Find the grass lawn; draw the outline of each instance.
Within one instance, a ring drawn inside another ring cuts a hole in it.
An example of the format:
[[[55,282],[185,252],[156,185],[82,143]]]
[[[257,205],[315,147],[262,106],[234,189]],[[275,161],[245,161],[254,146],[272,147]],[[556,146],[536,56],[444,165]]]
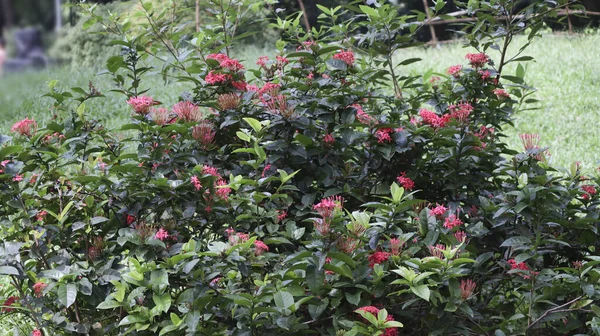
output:
[[[567,168],[574,161],[582,162],[585,170],[590,171],[596,167],[600,158],[600,136],[597,131],[600,124],[600,33],[586,35],[547,35],[535,41],[525,54],[534,57],[537,61],[526,63],[526,81],[538,89],[534,97],[540,100],[537,110],[516,114],[515,128],[506,130],[508,141],[514,149],[522,150],[518,133],[539,133],[542,137],[541,145],[550,147],[553,163]],[[77,86],[86,87],[90,79],[98,89],[107,95],[107,99],[97,99],[87,104],[87,112],[103,120],[108,128],[118,127],[128,117],[130,110],[124,102],[124,96],[109,92],[112,85],[109,75],[97,75],[90,69],[75,70],[60,68],[34,73],[13,74],[0,78],[0,132],[6,132],[14,122],[27,116],[33,116],[42,124],[52,116],[51,100],[40,96],[47,91],[46,82],[57,78],[62,88]],[[422,61],[403,68],[404,73],[419,74],[430,68],[437,72],[444,72],[449,65],[465,64],[464,55],[474,50],[465,49],[458,42],[433,48],[415,48],[400,52],[397,56],[398,61],[408,58],[419,57]],[[187,87],[178,83],[169,83],[166,87],[159,75],[147,77],[142,87],[151,87],[149,94],[168,104],[173,104]],[[238,54],[251,67],[260,54],[271,53],[259,48],[251,47]],[[508,66],[507,72],[514,72],[514,67]],[[523,40],[517,39],[515,50]],[[497,59],[497,55],[492,54],[493,58]]]

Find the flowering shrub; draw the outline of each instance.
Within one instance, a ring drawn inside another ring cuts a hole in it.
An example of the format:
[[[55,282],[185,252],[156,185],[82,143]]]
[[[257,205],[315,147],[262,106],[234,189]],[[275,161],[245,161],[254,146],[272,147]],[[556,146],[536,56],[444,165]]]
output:
[[[520,66],[515,77],[500,72],[504,64],[519,59],[501,51],[498,69],[489,51],[495,40],[486,37],[488,27],[468,33],[479,53],[467,55],[464,65],[450,67],[446,76],[399,77],[399,67],[391,62],[394,50],[413,44],[404,31],[414,32],[419,23],[400,16],[390,6],[347,8],[358,11],[366,20],[337,25],[340,9],[323,9],[323,17],[333,22],[329,28],[304,37],[298,18],[277,20],[285,39],[277,43],[280,53],[274,60],[262,56],[252,70],[227,54],[232,45],[227,23],[239,19],[229,7],[214,16],[223,26],[209,26],[191,40],[156,23],[151,7],[143,5],[148,14],[147,34],[130,37],[127,23],[92,16],[113,33],[120,33],[128,54],[109,58],[107,69],[132,112],[131,122],[112,132],[86,117],[86,101],[104,96],[95,88],[62,91],[55,83],[49,83],[57,117],[44,127],[29,118],[14,125],[11,136],[0,136],[2,222],[5,237],[0,254],[0,272],[11,280],[2,311],[27,313],[36,329],[31,334],[238,335],[319,333],[329,335],[470,334],[547,334],[598,332],[600,326],[599,257],[597,177],[583,176],[577,164],[565,172],[553,168],[539,137],[524,134],[525,151],[518,153],[502,143],[502,130],[510,121],[515,108],[529,96]],[[149,57],[164,59],[163,74],[188,83],[194,89],[173,106],[160,102],[160,95],[143,88],[144,74],[151,70],[142,62]],[[502,36],[509,45],[514,30],[511,21]],[[548,11],[541,2],[522,16]],[[521,23],[535,31],[539,15]],[[500,1],[506,11],[512,2]]]

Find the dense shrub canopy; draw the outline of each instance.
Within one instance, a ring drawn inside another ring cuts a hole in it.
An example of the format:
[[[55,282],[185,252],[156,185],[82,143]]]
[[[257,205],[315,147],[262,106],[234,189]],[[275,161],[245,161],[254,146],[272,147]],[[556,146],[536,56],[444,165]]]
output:
[[[108,59],[107,68],[115,83],[114,90],[132,110],[131,122],[113,131],[86,117],[86,100],[104,97],[94,86],[64,90],[54,81],[47,96],[55,100],[56,118],[45,126],[27,118],[14,124],[11,136],[1,136],[0,217],[5,238],[0,252],[0,273],[9,276],[12,287],[2,308],[5,313],[22,312],[31,318],[35,335],[73,334],[138,335],[263,335],[286,334],[365,335],[432,334],[541,335],[599,332],[600,308],[593,302],[599,299],[598,178],[582,175],[577,165],[562,172],[548,164],[549,153],[535,134],[523,134],[524,152],[507,149],[501,132],[521,103],[530,98],[522,65],[510,76],[503,70],[507,63],[529,60],[527,56],[506,54],[513,35],[526,31],[533,40],[548,9],[542,0],[510,21],[495,21],[493,14],[510,9],[511,1],[480,2],[481,21],[463,31],[472,48],[461,65],[449,64],[447,73],[401,78],[399,67],[418,60],[411,59],[392,65],[394,51],[415,45],[412,39],[422,17],[402,17],[388,7],[349,6],[323,10],[324,29],[303,34],[299,15],[274,23],[283,36],[277,43],[279,54],[273,60],[263,56],[252,69],[229,56],[237,37],[230,29],[252,15],[256,1],[240,2],[228,7],[225,2],[210,0],[223,8],[215,12],[215,24],[206,27],[191,40],[158,24],[168,11],[155,11],[150,3],[142,5],[148,20],[137,34],[117,19],[107,20],[91,12],[93,20],[101,21],[128,53]],[[161,103],[160,93],[144,87],[144,74],[156,70],[147,66],[151,58],[162,60],[165,79],[189,82],[195,88],[172,107]],[[338,22],[343,11],[352,11],[363,19]]]

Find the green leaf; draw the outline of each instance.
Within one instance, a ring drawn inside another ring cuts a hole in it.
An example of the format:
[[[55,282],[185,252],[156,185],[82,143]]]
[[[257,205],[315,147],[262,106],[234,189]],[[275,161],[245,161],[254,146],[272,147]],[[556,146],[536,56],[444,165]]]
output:
[[[153,300],[156,306],[160,310],[164,312],[168,311],[171,305],[171,297],[169,293],[164,293],[163,295],[159,295],[155,293],[154,295],[153,293]]]
[[[97,309],[112,309],[117,308],[122,306],[122,304],[114,300],[110,299],[107,300],[102,302],[97,306]]]
[[[294,298],[292,294],[288,292],[284,291],[280,291],[276,293],[275,293],[273,297],[275,304],[278,308],[285,309],[286,309],[294,305]]]
[[[412,292],[421,298],[429,302],[430,292],[429,288],[425,285],[420,285],[418,286],[411,286],[410,288]]]
[[[322,287],[324,283],[325,277],[324,271],[319,269],[314,265],[308,265],[306,268],[306,281],[309,288],[313,293],[317,293]]]
[[[258,133],[262,130],[262,126],[260,122],[257,120],[253,118],[243,118],[243,119],[248,125],[252,127],[255,132]]]
[[[179,326],[182,322],[182,321],[178,316],[177,314],[173,313],[171,313],[170,316],[171,321],[175,326]]]
[[[129,325],[130,324],[142,322],[146,322],[147,320],[148,319],[139,314],[132,314],[134,315],[129,315],[124,318],[120,321],[119,326]]]
[[[380,16],[377,10],[365,5],[361,5],[359,6],[362,12],[367,15],[370,19],[373,18],[377,18]]]
[[[392,198],[394,203],[399,203],[401,200],[404,193],[404,189],[394,182],[391,186],[391,190]]]
[[[61,303],[67,308],[68,308],[75,302],[77,295],[77,288],[75,284],[60,284],[57,293],[60,304]]]
[[[362,291],[357,291],[357,292],[353,294],[348,292],[345,292],[345,297],[348,302],[355,306],[358,306],[360,302],[361,296]]]
[[[531,240],[529,238],[522,236],[516,236],[508,239],[504,241],[501,245],[501,247],[521,247],[525,248],[529,245],[531,244]]]
[[[111,56],[107,61],[106,66],[109,71],[109,72],[114,73],[120,68],[126,66],[126,64],[122,56]]]
[[[5,275],[19,275],[18,269],[14,267],[10,266],[1,266],[0,269],[0,274]]]

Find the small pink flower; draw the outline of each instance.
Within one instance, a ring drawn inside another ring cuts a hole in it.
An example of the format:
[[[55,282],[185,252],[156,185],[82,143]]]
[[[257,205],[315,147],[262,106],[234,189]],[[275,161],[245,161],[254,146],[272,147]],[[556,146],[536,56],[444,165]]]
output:
[[[221,177],[221,176],[218,172],[217,168],[207,165],[203,165],[202,169],[202,173],[205,175],[210,175],[216,177],[220,179]]]
[[[194,187],[196,191],[199,191],[202,187],[201,183],[197,176],[193,175],[190,180]]]
[[[208,149],[213,143],[215,135],[216,137],[216,132],[212,123],[205,121],[196,126],[192,127],[192,137],[199,142],[203,149]]]
[[[157,233],[156,233],[154,238],[158,240],[164,241],[165,240],[169,238],[170,236],[167,231],[162,228],[160,228]]]
[[[259,60],[255,63],[261,67],[265,67],[266,65],[269,61],[269,57],[267,56],[261,56],[257,59]]]
[[[150,110],[150,116],[152,120],[156,124],[160,126],[162,126],[169,123],[170,117],[170,112],[165,108],[157,108],[151,107]]]
[[[312,80],[314,77],[314,73],[311,72],[307,77],[307,79]]]
[[[327,145],[333,145],[331,144],[335,143],[335,138],[329,133],[327,134],[326,134],[323,140]]]
[[[415,184],[413,180],[406,176],[406,172],[402,172],[396,179],[403,188],[407,190],[411,190],[414,188]]]
[[[372,126],[378,123],[376,119],[370,115],[365,112],[364,111],[361,105],[357,104],[353,104],[349,106],[355,109],[356,109],[356,117],[360,123],[366,124],[367,125]]]
[[[521,273],[520,275],[525,279],[529,279],[531,275],[535,275],[539,274],[539,272],[535,272],[531,270],[527,264],[525,262],[517,263],[515,259],[511,259],[507,261],[511,267],[511,270],[516,270],[527,271],[525,272],[530,274],[525,274]]]
[[[460,73],[462,69],[462,65],[455,65],[450,67],[449,67],[446,72],[455,78],[459,78],[460,77]]]
[[[44,289],[48,286],[46,283],[37,281],[32,287],[34,291],[35,296],[39,298],[40,297],[44,294],[43,293]]]
[[[32,332],[31,336],[43,336],[43,335],[42,331],[38,329],[34,329]]]
[[[261,174],[261,178],[264,178],[266,174],[271,168],[272,167],[271,164],[266,164]]]
[[[213,59],[219,62],[220,63],[224,61],[229,59],[229,57],[225,54],[219,53],[215,53],[217,54],[210,54],[205,58],[208,59]]]
[[[267,82],[263,87],[258,90],[257,89],[256,95],[261,102],[266,105],[271,100],[276,96],[278,95],[281,87],[281,85],[275,83]]]
[[[212,287],[216,287],[222,279],[222,277],[215,277],[212,281],[211,279],[210,286]]]
[[[339,52],[332,57],[335,59],[336,59],[340,60],[344,62],[349,66],[351,66],[353,65],[355,60],[354,53],[351,51],[341,51],[343,52]]]
[[[335,212],[343,209],[344,198],[340,196],[333,196],[326,198],[322,199],[319,203],[313,206],[313,210],[317,211],[322,218],[326,219],[330,219]]]
[[[446,246],[441,244],[438,244],[434,246],[428,246],[429,251],[431,255],[431,256],[436,257],[439,259],[444,259],[444,256],[443,251],[446,251]]]
[[[391,251],[392,255],[396,256],[398,255],[405,244],[405,241],[403,241],[397,238],[393,238],[389,240],[390,246]]]
[[[216,184],[217,188],[216,193],[219,198],[226,201],[228,198],[232,190],[231,188],[227,187],[227,183],[224,179],[219,179]]]
[[[30,137],[31,136],[35,133],[37,129],[37,125],[34,119],[32,119],[26,118],[16,123],[11,127],[11,131],[16,133],[22,135]]]
[[[388,260],[391,254],[387,252],[377,251],[368,257],[369,265],[370,268],[373,268],[375,264],[380,264]]]
[[[436,217],[437,219],[441,219],[448,209],[445,206],[437,204],[433,209],[429,210],[429,214]]]
[[[597,191],[595,187],[591,185],[584,185],[580,188],[585,192],[581,195],[584,200],[588,200],[592,197],[597,194]]]
[[[483,71],[485,70],[480,70],[479,73],[480,74],[483,81],[485,81],[491,77],[491,73],[487,70]]]
[[[466,232],[462,231],[458,231],[454,233],[454,237],[456,238],[458,242],[465,242],[467,237]]]
[[[278,210],[276,211],[278,215],[277,216],[277,222],[281,222],[282,221],[286,218],[287,218],[287,214],[288,215],[286,211],[280,211]]]
[[[465,58],[469,61],[470,65],[475,68],[480,68],[482,67],[490,61],[489,57],[484,53],[478,53],[474,54],[472,53],[468,53]]]
[[[219,95],[218,100],[218,104],[222,111],[223,110],[234,110],[238,108],[242,101],[241,97],[234,93],[226,93],[228,94],[223,94]]]
[[[248,84],[244,81],[233,81],[231,84],[234,88],[240,91],[247,91],[248,87]]]
[[[202,120],[202,114],[198,106],[192,103],[187,101],[182,101],[184,102],[179,102],[173,106],[172,110],[177,116],[181,120],[185,122],[190,122],[194,121],[195,122]]]
[[[505,90],[501,89],[494,89],[493,92],[497,97],[499,99],[510,98],[510,96]]]
[[[205,78],[205,82],[210,85],[221,84],[226,82],[232,79],[231,75],[227,74],[221,74],[217,73],[213,70],[211,70]]]
[[[470,114],[474,109],[472,105],[468,103],[460,103],[456,105],[451,105],[449,106],[450,114],[451,117],[461,122],[465,122],[468,118]]]
[[[256,256],[259,256],[263,254],[264,252],[269,251],[269,249],[267,245],[263,242],[259,240],[255,240],[254,243],[255,247],[255,251],[254,252]]]
[[[220,62],[220,66],[223,68],[233,72],[237,72],[243,70],[244,66],[237,60],[228,58]]]
[[[467,300],[472,294],[476,287],[476,283],[472,280],[470,279],[466,279],[468,280],[461,280],[460,284],[460,288],[461,296],[462,300]]]
[[[23,180],[23,176],[22,174],[18,174],[14,176],[12,180],[15,182],[19,182]]]
[[[44,210],[40,211],[36,214],[36,220],[42,222],[44,221],[45,217],[45,216],[49,213]]]
[[[395,131],[394,130],[390,128],[381,128],[376,131],[375,136],[378,140],[378,143],[391,142],[392,142],[392,139],[390,135],[391,134]]]
[[[278,66],[281,67],[282,67],[289,63],[289,60],[286,58],[282,56],[276,56],[276,61]]]
[[[463,223],[457,216],[453,214],[446,218],[444,225],[445,228],[450,229],[454,228],[455,227],[461,226]]]
[[[145,115],[149,113],[151,107],[158,104],[152,97],[146,96],[139,96],[135,97],[131,97],[127,102],[133,109],[135,113],[142,115]]]

